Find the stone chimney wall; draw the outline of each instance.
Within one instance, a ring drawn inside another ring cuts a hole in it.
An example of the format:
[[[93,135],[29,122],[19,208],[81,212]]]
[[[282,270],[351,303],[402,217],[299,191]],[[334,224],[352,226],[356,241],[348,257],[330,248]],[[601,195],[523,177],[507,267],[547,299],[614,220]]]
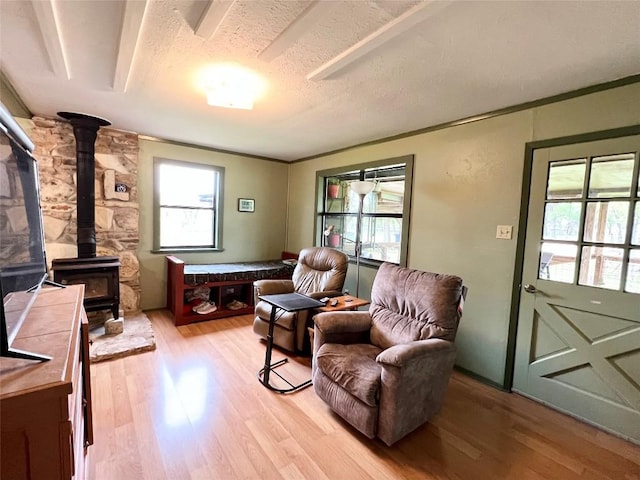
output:
[[[95,147],[95,198],[96,252],[98,256],[118,256],[120,260],[120,308],[127,313],[140,312],[140,268],[137,253],[139,242],[139,206],[137,192],[138,134],[103,127],[98,132]],[[76,152],[73,128],[68,122],[36,116],[32,119],[34,126],[28,133],[36,146],[34,155],[38,160],[47,257],[49,269],[52,259],[77,257],[76,231]]]

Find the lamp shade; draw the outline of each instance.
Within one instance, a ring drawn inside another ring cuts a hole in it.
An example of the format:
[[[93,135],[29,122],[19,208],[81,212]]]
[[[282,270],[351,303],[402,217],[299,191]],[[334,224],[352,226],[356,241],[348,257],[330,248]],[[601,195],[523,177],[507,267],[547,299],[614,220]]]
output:
[[[356,193],[360,195],[365,195],[373,191],[375,187],[375,182],[369,181],[355,181],[350,184],[352,190]]]

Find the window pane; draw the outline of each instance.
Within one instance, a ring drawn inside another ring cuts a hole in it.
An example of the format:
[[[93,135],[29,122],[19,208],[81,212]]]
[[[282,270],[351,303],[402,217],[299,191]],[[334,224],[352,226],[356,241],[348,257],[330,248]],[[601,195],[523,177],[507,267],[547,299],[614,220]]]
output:
[[[636,202],[635,207],[633,223],[633,227],[631,239],[631,243],[634,245],[640,245],[640,202]]]
[[[400,181],[382,181],[378,182],[374,191],[365,197],[363,208],[364,213],[385,213],[402,214],[403,210],[404,190],[404,180]]]
[[[584,230],[584,241],[590,242],[623,244],[625,240],[629,205],[629,202],[592,202],[587,205],[587,209]]]
[[[563,202],[559,203],[546,203],[545,210],[543,232],[543,239],[548,240],[557,240],[578,241],[581,207],[581,202]]]
[[[345,182],[345,194],[344,211],[351,213],[357,213],[359,208],[360,200],[360,195],[354,192],[351,185],[358,180],[350,180]],[[373,191],[364,196],[363,205],[363,211],[365,211],[369,208],[370,209],[369,205],[376,203],[377,199],[377,192]]]
[[[539,269],[539,278],[549,280],[566,283],[573,283],[575,275],[575,269],[577,253],[577,245],[543,242],[541,250]]]
[[[621,271],[623,251],[623,248],[617,248],[585,246],[582,250],[579,279],[579,284],[583,285],[615,290],[620,288]]]
[[[345,197],[344,202],[343,211],[346,212],[357,214],[359,207],[360,199],[359,195],[354,192],[351,188],[351,181],[345,183]],[[365,202],[366,204],[366,197],[370,197],[374,194],[368,194],[365,198]]]
[[[630,251],[625,291],[633,293],[640,293],[640,250],[635,249]]]
[[[349,198],[338,197],[334,198],[328,197],[326,200],[325,212],[330,213],[340,213],[345,211],[345,206],[346,202],[345,201]]]
[[[183,206],[213,208],[214,204],[214,193],[216,172],[210,169],[175,165],[163,163],[159,167],[160,204],[164,206]]]
[[[212,247],[213,238],[214,214],[212,210],[189,209],[163,207],[160,210],[161,217],[160,222],[160,243],[161,247],[198,246]]]
[[[347,216],[343,218],[342,250],[349,255],[355,256],[356,252],[355,245],[356,245],[357,221],[357,216],[353,215],[354,216]]]
[[[396,218],[387,218],[363,217],[361,237],[362,241],[362,258],[366,258],[388,262],[399,263],[400,259],[400,255],[402,224],[402,219]]]
[[[585,174],[586,166],[586,162],[583,158],[582,160],[558,162],[551,163],[549,169],[549,175],[547,187],[547,199],[569,199],[582,197]]]
[[[630,193],[633,173],[634,161],[634,154],[620,155],[594,158],[592,162],[590,179],[589,184],[589,198],[618,197],[629,197]]]

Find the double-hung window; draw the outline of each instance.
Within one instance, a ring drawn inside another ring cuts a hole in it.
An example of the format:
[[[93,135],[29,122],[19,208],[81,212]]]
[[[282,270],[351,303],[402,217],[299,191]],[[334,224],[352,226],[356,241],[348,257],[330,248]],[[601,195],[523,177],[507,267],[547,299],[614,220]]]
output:
[[[408,230],[413,164],[413,156],[409,155],[365,164],[318,172],[318,187],[316,237],[316,245],[328,246],[340,250],[355,258],[358,238],[358,222],[360,226],[361,261],[373,263],[388,262],[406,266]],[[353,182],[363,180],[374,182],[373,190],[362,198],[362,215],[359,215],[361,196],[354,191]]]
[[[185,162],[160,158],[154,158],[154,169],[155,190],[154,195],[154,249],[158,251],[169,251],[215,249],[221,249],[221,211],[224,168],[204,164]]]

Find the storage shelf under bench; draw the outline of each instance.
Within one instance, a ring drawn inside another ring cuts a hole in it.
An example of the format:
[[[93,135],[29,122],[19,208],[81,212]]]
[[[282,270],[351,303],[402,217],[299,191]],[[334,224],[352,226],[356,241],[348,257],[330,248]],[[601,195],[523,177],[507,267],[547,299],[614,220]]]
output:
[[[244,262],[217,264],[199,264],[189,265],[179,258],[167,255],[167,308],[174,316],[175,326],[190,324],[196,322],[252,313],[254,309],[253,282],[262,279],[290,279],[293,272],[294,266],[281,260],[275,260],[256,262]],[[192,305],[187,298],[187,292],[193,292],[204,287],[209,289],[209,300],[215,302],[218,309],[212,313],[200,314],[192,311]],[[233,310],[226,306],[234,300],[244,303],[247,307]]]

